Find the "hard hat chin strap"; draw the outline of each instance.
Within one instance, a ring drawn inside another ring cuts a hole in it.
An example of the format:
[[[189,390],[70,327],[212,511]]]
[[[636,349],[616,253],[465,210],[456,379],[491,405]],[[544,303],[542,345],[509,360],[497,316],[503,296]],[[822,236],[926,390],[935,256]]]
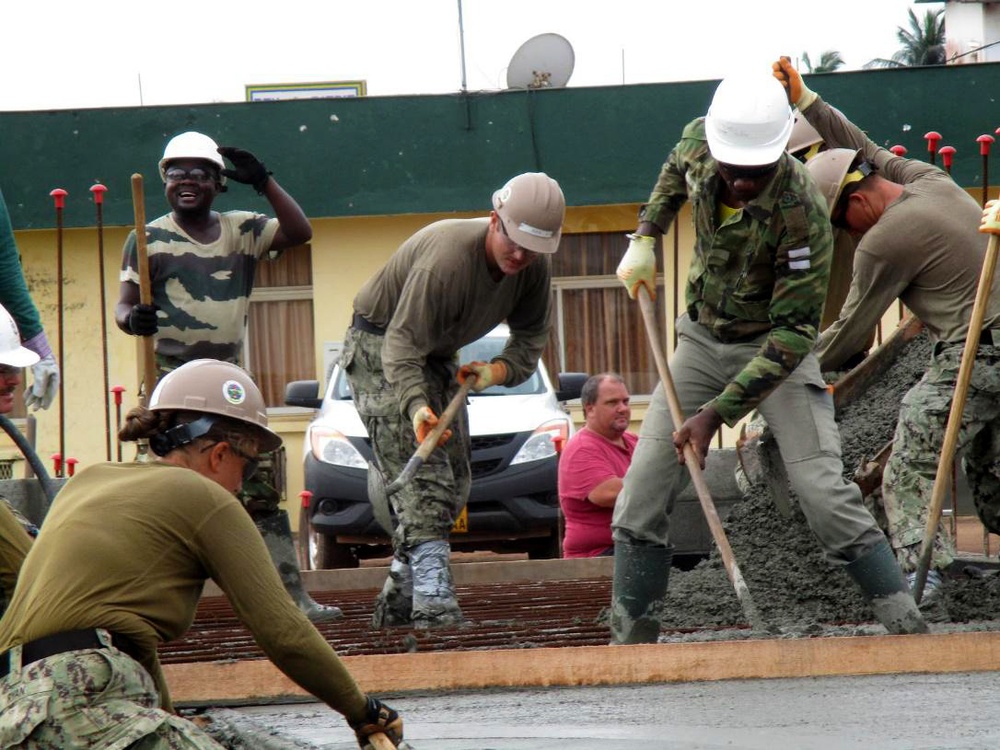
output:
[[[208,433],[216,421],[216,417],[206,415],[194,421],[176,426],[151,437],[149,441],[150,447],[156,455],[162,457],[167,455],[170,451],[188,444]]]

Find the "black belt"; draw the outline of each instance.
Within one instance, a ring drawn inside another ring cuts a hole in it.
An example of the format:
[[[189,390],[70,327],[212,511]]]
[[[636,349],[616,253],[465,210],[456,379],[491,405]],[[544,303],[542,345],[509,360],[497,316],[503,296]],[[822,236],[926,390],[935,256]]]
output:
[[[372,334],[382,336],[386,334],[386,329],[378,326],[372,323],[355,311],[352,318],[352,327],[358,330],[364,331]]]
[[[52,634],[23,644],[21,661],[22,667],[44,658],[65,652],[99,648],[105,648],[95,629],[83,629]],[[131,639],[116,633],[110,633],[113,646],[138,660],[138,650]],[[10,673],[10,650],[0,654],[0,680]]]

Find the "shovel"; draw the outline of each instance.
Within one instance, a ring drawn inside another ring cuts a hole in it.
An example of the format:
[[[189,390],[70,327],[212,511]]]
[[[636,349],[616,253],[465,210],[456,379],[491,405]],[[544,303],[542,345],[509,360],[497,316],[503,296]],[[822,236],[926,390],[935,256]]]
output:
[[[367,489],[376,522],[391,536],[393,531],[389,497],[397,492],[411,480],[417,471],[436,448],[441,436],[446,430],[465,401],[471,388],[475,384],[476,376],[472,375],[467,378],[439,418],[438,423],[425,438],[397,478],[389,483],[373,461],[368,463]]]
[[[689,442],[684,445],[685,464],[688,468],[703,511],[715,543],[719,550],[726,570],[742,608],[753,630],[765,630],[765,624],[758,612],[731,548],[702,472],[700,461],[693,446]],[[654,304],[646,288],[639,286],[638,297],[648,337],[660,379],[662,383],[674,424],[679,428],[683,424],[684,419],[679,400],[661,345]]]

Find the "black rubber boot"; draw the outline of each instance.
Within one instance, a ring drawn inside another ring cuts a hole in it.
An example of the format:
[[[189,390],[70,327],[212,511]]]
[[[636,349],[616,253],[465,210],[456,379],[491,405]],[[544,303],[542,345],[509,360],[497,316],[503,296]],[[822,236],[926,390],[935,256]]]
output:
[[[863,555],[846,566],[847,573],[858,583],[866,599],[871,605],[877,619],[892,634],[928,633],[928,627],[912,596],[905,577],[887,540],[883,540]]]
[[[293,600],[312,622],[319,623],[337,620],[343,616],[342,610],[335,606],[322,605],[313,600],[303,586],[297,556],[295,551],[287,511],[278,511],[254,518],[255,523],[264,540],[284,585]]]
[[[448,540],[435,540],[422,543],[408,550],[412,572],[413,597],[412,604],[412,614],[413,626],[419,629],[454,626],[463,622],[464,618],[456,596],[450,564],[450,546]]]
[[[659,614],[666,594],[673,553],[673,547],[645,545],[615,541],[614,554],[615,559],[610,620],[612,645],[619,645],[657,642],[660,626]]]

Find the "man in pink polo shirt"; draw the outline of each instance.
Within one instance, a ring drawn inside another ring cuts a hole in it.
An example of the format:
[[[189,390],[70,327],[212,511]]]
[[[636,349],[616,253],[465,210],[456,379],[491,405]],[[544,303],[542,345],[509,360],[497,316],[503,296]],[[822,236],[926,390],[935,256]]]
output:
[[[610,529],[614,506],[637,441],[637,435],[627,431],[631,416],[628,390],[621,376],[613,373],[601,373],[588,379],[582,389],[581,396],[586,425],[569,440],[560,458],[558,482],[561,508],[565,519],[565,532],[563,542],[563,558],[612,555],[614,547]]]

